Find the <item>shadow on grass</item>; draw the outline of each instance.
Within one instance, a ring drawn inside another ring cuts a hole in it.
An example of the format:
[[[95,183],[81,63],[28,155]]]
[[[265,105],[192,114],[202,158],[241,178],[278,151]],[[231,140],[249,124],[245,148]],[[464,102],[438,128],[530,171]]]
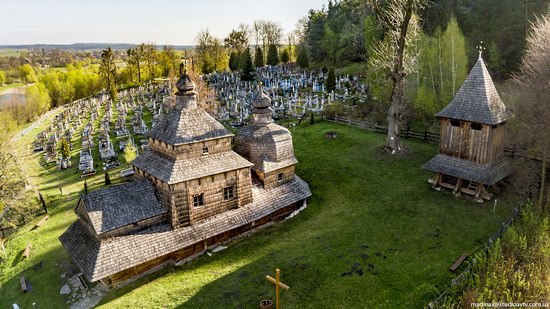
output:
[[[25,249],[25,248],[23,249],[18,251],[17,255],[16,255],[11,264],[11,267],[15,267],[16,266],[23,260],[23,256]]]

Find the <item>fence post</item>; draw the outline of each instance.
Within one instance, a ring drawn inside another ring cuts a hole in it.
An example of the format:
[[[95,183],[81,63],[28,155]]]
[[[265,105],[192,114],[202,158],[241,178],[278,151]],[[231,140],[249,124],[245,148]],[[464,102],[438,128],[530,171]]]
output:
[[[427,130],[425,130],[424,135],[424,140],[427,141]]]
[[[407,139],[409,137],[410,127],[407,127],[406,134]]]

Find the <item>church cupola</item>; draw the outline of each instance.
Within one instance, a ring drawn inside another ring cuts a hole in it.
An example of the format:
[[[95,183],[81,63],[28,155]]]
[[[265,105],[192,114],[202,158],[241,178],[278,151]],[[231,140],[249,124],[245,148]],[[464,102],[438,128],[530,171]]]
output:
[[[271,100],[263,91],[261,82],[258,91],[255,96],[252,102],[253,110],[253,121],[255,125],[265,125],[274,121],[272,117]]]

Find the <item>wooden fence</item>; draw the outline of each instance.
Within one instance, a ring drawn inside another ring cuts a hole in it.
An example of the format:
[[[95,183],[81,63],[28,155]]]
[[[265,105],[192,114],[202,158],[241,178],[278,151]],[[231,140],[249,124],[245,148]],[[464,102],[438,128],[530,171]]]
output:
[[[497,239],[499,239],[514,222],[521,213],[521,208],[528,203],[528,202],[533,196],[535,189],[531,189],[530,192],[525,199],[521,200],[514,209],[512,213],[507,220],[503,222],[497,232],[492,235],[485,244],[484,248],[478,253],[486,257],[490,254],[490,250]],[[429,309],[441,308],[442,304],[447,296],[452,293],[454,288],[464,283],[468,278],[472,271],[474,266],[478,263],[477,259],[473,258],[470,265],[451,281],[451,285],[446,289],[434,300],[427,305]]]
[[[322,120],[338,123],[355,127],[378,133],[385,134],[387,133],[387,126],[379,125],[378,124],[336,115],[334,116],[322,116]],[[401,137],[414,139],[434,143],[439,143],[440,134],[427,131],[415,131],[408,128],[405,130],[401,131]],[[528,158],[532,160],[541,161],[539,156],[526,152],[514,146],[507,146],[503,149],[506,156],[513,157],[521,157]]]
[[[489,238],[480,254],[487,256],[494,242],[498,239],[505,233],[509,226],[513,224],[517,217],[520,215],[521,209],[533,195],[534,189],[532,189],[528,196],[517,205],[507,220],[502,223],[498,231]],[[335,115],[336,116],[323,116],[322,119],[328,121],[347,125],[359,128],[378,133],[387,134],[387,127],[368,122]],[[444,300],[453,290],[458,285],[463,284],[473,270],[473,266],[477,264],[476,258],[473,258],[470,265],[451,281],[451,285],[446,289],[434,300],[428,304],[428,308],[440,308]],[[425,141],[428,142],[439,143],[440,134],[426,131],[422,132],[412,130],[408,128],[400,133],[402,137]],[[522,157],[537,161],[541,161],[541,156],[536,154],[527,152],[512,146],[507,146],[504,150],[505,155],[512,157]]]
[[[387,133],[387,126],[379,125],[375,123],[359,120],[349,118],[335,115],[336,116],[323,116],[322,119],[328,121],[347,125],[367,130],[373,132],[385,134]],[[400,133],[402,137],[409,138],[430,142],[439,143],[439,134],[426,131],[415,131],[408,128],[405,130]]]

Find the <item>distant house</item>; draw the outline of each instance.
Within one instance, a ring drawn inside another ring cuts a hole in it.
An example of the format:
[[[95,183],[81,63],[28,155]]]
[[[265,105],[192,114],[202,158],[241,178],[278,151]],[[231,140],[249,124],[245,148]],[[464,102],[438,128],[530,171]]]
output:
[[[176,107],[162,117],[147,134],[149,150],[142,152],[132,163],[136,180],[130,183],[97,190],[81,196],[75,211],[79,219],[61,235],[60,240],[67,252],[88,280],[101,282],[108,286],[115,286],[165,265],[191,258],[218,244],[273,221],[282,218],[304,206],[311,193],[308,185],[294,174],[294,166],[297,162],[293,153],[291,136],[287,129],[270,122],[263,109],[271,102],[260,91],[254,103],[256,123],[237,136],[239,154],[232,150],[233,134],[198,106],[194,86],[188,75],[183,74],[177,82]]]
[[[439,153],[422,167],[436,173],[430,181],[433,185],[452,189],[455,194],[464,193],[487,200],[491,198],[490,188],[510,174],[513,169],[512,161],[504,155],[504,125],[510,114],[499,96],[483,60],[480,56],[462,86],[449,104],[436,115],[440,122],[440,138]]]

